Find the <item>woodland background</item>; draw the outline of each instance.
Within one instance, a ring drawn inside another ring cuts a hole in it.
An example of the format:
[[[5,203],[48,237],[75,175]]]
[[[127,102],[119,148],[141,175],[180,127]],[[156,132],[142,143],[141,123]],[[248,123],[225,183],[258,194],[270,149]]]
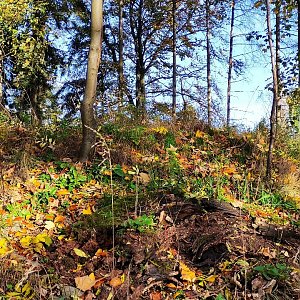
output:
[[[299,93],[300,77],[299,73],[300,17],[298,1],[261,1],[167,0],[71,1],[1,0],[0,5],[0,242],[0,299],[299,299],[300,267],[299,231],[300,185]],[[265,87],[272,99],[269,117],[250,129],[232,119],[233,88],[235,83],[246,78],[251,69],[264,62],[267,54],[269,63],[265,67],[271,73]]]

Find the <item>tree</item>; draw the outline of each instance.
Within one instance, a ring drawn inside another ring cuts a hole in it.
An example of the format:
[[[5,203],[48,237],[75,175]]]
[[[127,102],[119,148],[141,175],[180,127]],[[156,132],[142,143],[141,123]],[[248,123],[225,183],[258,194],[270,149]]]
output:
[[[172,77],[173,77],[172,84],[172,113],[174,117],[176,114],[176,106],[177,102],[176,98],[177,88],[176,89],[177,83],[177,55],[176,51],[177,41],[177,36],[176,32],[177,28],[176,21],[176,0],[172,0],[172,56],[173,60],[172,65],[173,72]]]
[[[207,58],[206,56],[207,70],[207,115],[208,125],[211,126],[212,111],[211,104],[212,106],[211,85],[211,51],[210,47],[211,31],[210,25],[211,27],[210,16],[211,15],[210,8],[210,0],[206,0],[206,48],[206,52]]]
[[[33,124],[41,124],[43,116],[43,107],[45,106],[46,100],[51,98],[52,94],[52,80],[55,76],[59,66],[63,64],[63,55],[61,50],[56,47],[53,37],[54,30],[59,32],[63,23],[67,21],[69,15],[68,4],[65,0],[47,1],[19,0],[17,7],[13,1],[4,0],[0,2],[0,40],[2,56],[0,64],[3,68],[3,72],[1,72],[2,92],[2,97],[1,102],[4,107],[8,107],[14,110],[22,121],[26,120],[26,117],[31,115]]]
[[[103,26],[103,0],[92,0],[91,11],[91,37],[89,54],[88,59],[85,93],[81,106],[82,132],[82,142],[79,157],[80,161],[84,161],[88,160],[93,144],[95,141],[95,136],[96,122],[94,112],[94,106],[96,98],[97,83],[98,71],[100,65],[101,57],[102,34]]]
[[[234,27],[235,9],[235,0],[232,0],[231,7],[231,18],[230,29],[230,33],[229,40],[230,38],[229,47],[229,51],[228,70],[228,74],[227,93],[227,120],[226,124],[228,128],[230,126],[230,122],[231,102],[231,82],[232,78],[233,58],[233,37],[234,39],[233,32]]]
[[[266,11],[267,33],[267,37],[269,46],[271,62],[272,69],[273,85],[273,97],[272,108],[270,118],[270,129],[269,146],[267,159],[266,176],[269,180],[271,178],[272,164],[272,153],[275,141],[276,125],[276,112],[278,100],[278,78],[276,62],[276,55],[273,44],[272,35],[271,18],[271,14],[270,1],[266,0]]]

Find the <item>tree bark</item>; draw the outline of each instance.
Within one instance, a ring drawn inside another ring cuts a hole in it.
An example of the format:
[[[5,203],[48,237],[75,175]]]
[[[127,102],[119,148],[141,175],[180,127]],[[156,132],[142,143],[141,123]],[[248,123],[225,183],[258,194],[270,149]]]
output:
[[[123,0],[119,0],[119,72],[118,76],[119,82],[119,98],[120,102],[123,102],[124,94],[124,67],[123,58],[124,42],[123,23],[123,4],[124,6]]]
[[[276,44],[275,48],[276,58],[275,57],[276,63],[277,85],[278,91],[278,97],[276,105],[276,128],[278,127],[279,117],[279,109],[278,105],[279,99],[281,96],[282,87],[281,86],[280,66],[280,49],[281,37],[280,22],[281,18],[280,13],[280,5],[281,0],[276,0],[275,7],[276,5],[275,9],[276,19],[275,17],[276,23],[275,28]]]
[[[270,129],[269,146],[267,159],[266,174],[267,179],[271,179],[272,167],[272,153],[275,141],[276,135],[275,137],[276,127],[276,109],[278,101],[278,80],[276,64],[276,55],[274,49],[272,38],[271,15],[270,0],[266,0],[266,13],[267,31],[267,35],[270,52],[271,63],[272,67],[273,87],[273,100],[271,113],[270,118]]]
[[[173,70],[172,81],[172,113],[175,118],[176,114],[176,109],[177,101],[176,97],[177,85],[176,86],[177,80],[177,63],[176,59],[177,57],[176,48],[177,44],[176,25],[176,0],[172,0],[172,29],[173,33],[172,38],[172,48],[173,62],[172,66]]]
[[[92,0],[91,11],[91,37],[86,79],[85,95],[81,105],[82,133],[82,140],[80,152],[79,157],[80,161],[87,161],[90,155],[92,147],[95,141],[95,136],[96,122],[94,112],[94,105],[96,97],[97,79],[98,71],[101,59],[101,46],[102,40],[103,18],[103,0]]]
[[[229,129],[230,123],[231,103],[231,84],[232,78],[233,58],[233,33],[234,25],[235,5],[235,0],[232,0],[231,6],[232,4],[231,16],[230,35],[229,53],[228,70],[228,75],[227,94],[227,120],[226,124]]]
[[[298,26],[298,87],[300,87],[300,0],[298,0],[297,3],[297,8],[298,16],[298,20],[297,18],[298,24],[297,24]]]
[[[211,33],[210,28],[210,0],[206,0],[206,40],[207,68],[207,110],[208,126],[211,126],[212,111],[211,108],[211,63],[210,42],[210,37]]]

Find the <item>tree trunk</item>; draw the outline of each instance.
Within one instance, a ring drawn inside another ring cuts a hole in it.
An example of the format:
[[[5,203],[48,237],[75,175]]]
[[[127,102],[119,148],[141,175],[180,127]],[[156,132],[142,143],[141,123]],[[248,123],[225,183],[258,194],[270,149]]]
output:
[[[231,84],[232,78],[233,58],[233,33],[234,25],[235,5],[235,0],[232,0],[232,4],[231,2],[232,7],[231,16],[230,35],[229,53],[228,70],[228,76],[227,95],[227,120],[226,124],[229,129],[230,123],[231,103]]]
[[[95,141],[95,136],[96,122],[94,112],[94,105],[96,97],[97,79],[98,71],[100,63],[101,57],[102,27],[103,28],[103,0],[92,0],[91,11],[91,37],[86,79],[85,95],[81,106],[82,132],[82,142],[79,157],[80,161],[87,161],[89,157],[92,147]]]
[[[177,102],[176,97],[176,92],[177,70],[176,51],[176,38],[177,40],[176,31],[176,0],[172,0],[172,29],[173,33],[172,40],[172,48],[173,62],[172,66],[173,70],[172,83],[172,113],[175,118],[176,115],[176,106]]]
[[[3,78],[4,74],[3,65],[3,55],[1,47],[0,49],[0,103],[1,107],[3,106],[4,108],[4,104],[3,89],[3,82],[4,82]]]
[[[271,63],[272,67],[273,85],[273,100],[271,113],[270,118],[270,129],[269,146],[267,159],[266,176],[269,179],[271,179],[272,167],[272,153],[275,141],[276,135],[275,137],[276,127],[276,109],[278,101],[278,80],[276,64],[276,55],[274,49],[272,38],[271,15],[270,0],[266,0],[266,11],[267,31],[267,35],[270,52]]]
[[[206,42],[207,62],[207,111],[208,125],[211,126],[212,111],[211,110],[211,62],[210,43],[210,37],[211,33],[210,28],[210,0],[206,0]]]
[[[118,77],[119,81],[119,98],[120,102],[123,102],[124,94],[124,70],[123,55],[124,45],[123,26],[123,4],[124,6],[123,0],[119,0],[119,71]]]
[[[281,39],[280,20],[281,19],[280,12],[280,4],[281,0],[276,0],[276,8],[275,12],[276,16],[275,34],[276,38],[276,44],[275,48],[276,52],[276,59],[275,57],[276,63],[277,85],[278,92],[276,106],[276,128],[277,128],[279,124],[278,122],[280,121],[279,110],[280,109],[278,106],[279,99],[281,96],[282,87],[281,86],[280,66],[280,47]],[[276,131],[275,134],[276,136]]]
[[[297,23],[298,27],[298,87],[300,87],[300,0],[298,0],[297,3],[298,21],[298,25]]]
[[[136,64],[136,106],[138,114],[141,119],[145,119],[146,107],[146,99],[145,80],[145,76],[146,70],[145,72],[144,52],[144,48],[142,39],[143,31],[143,25],[142,14],[144,6],[144,1],[140,0],[138,14],[136,40],[135,44],[137,57]]]

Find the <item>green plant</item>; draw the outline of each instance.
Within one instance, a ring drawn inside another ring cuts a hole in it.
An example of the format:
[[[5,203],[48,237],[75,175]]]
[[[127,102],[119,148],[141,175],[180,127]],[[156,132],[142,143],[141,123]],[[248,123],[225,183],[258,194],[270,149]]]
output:
[[[168,131],[165,136],[165,140],[164,144],[165,148],[169,148],[172,144],[172,146],[176,146],[176,142],[175,135],[171,132]]]
[[[261,265],[254,267],[254,270],[260,273],[268,280],[273,279],[271,278],[276,279],[283,280],[288,278],[291,271],[290,267],[285,264],[282,264],[278,263],[275,265],[269,264]]]
[[[142,126],[135,126],[137,127],[128,128],[124,128],[126,129],[122,131],[121,136],[123,139],[131,142],[137,146],[140,145],[141,141],[145,135],[146,127]]]
[[[36,207],[37,206],[39,206],[48,205],[50,197],[56,197],[56,193],[57,189],[56,187],[52,187],[48,185],[47,185],[44,190],[41,191],[36,193],[33,195],[33,199],[31,201],[32,205]]]
[[[64,188],[70,190],[68,191],[73,191],[74,188],[77,188],[81,186],[85,183],[87,182],[87,176],[78,171],[74,166],[71,166],[68,171],[59,177],[55,182],[56,187],[61,189]]]
[[[123,227],[126,228],[128,228],[136,230],[140,232],[145,232],[146,230],[153,229],[153,228],[156,224],[154,221],[154,217],[152,216],[143,215],[139,217],[138,217],[135,219],[129,219],[125,222],[123,223]]]
[[[31,214],[31,213],[26,207],[25,209],[26,205],[25,201],[20,203],[16,202],[17,203],[11,203],[6,205],[6,209],[12,216],[17,217],[17,216],[26,218],[30,216]]]

